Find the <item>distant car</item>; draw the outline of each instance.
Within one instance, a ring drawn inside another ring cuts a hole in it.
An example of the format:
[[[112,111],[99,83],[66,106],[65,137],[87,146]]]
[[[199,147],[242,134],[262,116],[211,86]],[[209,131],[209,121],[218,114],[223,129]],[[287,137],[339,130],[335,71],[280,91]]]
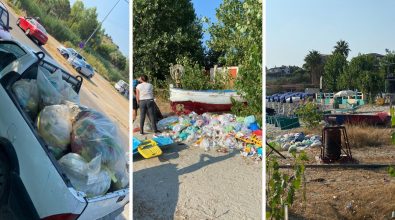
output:
[[[124,81],[123,80],[119,80],[115,85],[114,87],[115,87],[117,91],[121,93],[122,95],[127,96],[128,96],[129,92],[129,84],[128,84]]]
[[[46,44],[48,40],[47,32],[44,28],[36,19],[32,18],[22,17],[23,16],[19,17],[16,23],[25,33],[27,36],[32,38],[36,40],[38,45],[41,46]]]
[[[9,14],[7,9],[5,5],[1,2],[0,3],[0,39],[7,40],[11,40],[12,38],[12,37],[9,31],[12,29],[9,25]]]
[[[66,48],[62,46],[58,47],[57,49],[64,58],[69,59],[71,57],[76,56],[80,59],[84,59],[82,60],[86,61],[84,57],[83,57],[79,54],[72,48]]]
[[[94,70],[91,65],[90,65],[85,61],[81,59],[75,59],[70,61],[73,67],[74,68],[81,74],[82,74],[88,78],[90,78],[89,79],[93,77],[95,73]]]

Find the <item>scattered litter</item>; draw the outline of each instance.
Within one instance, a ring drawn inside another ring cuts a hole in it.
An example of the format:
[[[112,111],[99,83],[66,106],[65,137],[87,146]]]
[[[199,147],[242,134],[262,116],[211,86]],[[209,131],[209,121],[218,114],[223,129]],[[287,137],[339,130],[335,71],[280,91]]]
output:
[[[238,117],[232,114],[218,114],[206,113],[199,115],[192,111],[189,115],[173,116],[160,120],[157,124],[158,128],[163,131],[162,135],[171,138],[175,142],[185,142],[193,146],[201,148],[206,151],[215,150],[224,153],[228,153],[230,149],[236,149],[241,150],[241,154],[246,157],[251,157],[255,159],[261,159],[262,155],[262,147],[261,140],[262,132],[254,116],[242,117]],[[255,142],[242,141],[254,137]]]

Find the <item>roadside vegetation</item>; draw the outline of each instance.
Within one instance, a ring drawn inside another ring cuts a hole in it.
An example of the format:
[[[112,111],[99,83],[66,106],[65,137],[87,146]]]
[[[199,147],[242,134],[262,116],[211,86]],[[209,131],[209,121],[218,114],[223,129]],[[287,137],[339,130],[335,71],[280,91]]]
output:
[[[41,22],[49,34],[50,34],[59,41],[63,43],[65,47],[71,47],[77,50],[79,43],[84,42],[99,25],[98,16],[95,8],[86,8],[81,0],[76,1],[71,7],[69,0],[6,0],[17,12],[30,17],[39,17]],[[115,82],[121,79],[128,81],[129,77],[129,63],[127,58],[120,52],[119,48],[112,40],[110,36],[106,34],[102,26],[93,36],[91,40],[86,45],[81,53],[86,57],[88,61],[95,69],[101,75],[111,82]]]

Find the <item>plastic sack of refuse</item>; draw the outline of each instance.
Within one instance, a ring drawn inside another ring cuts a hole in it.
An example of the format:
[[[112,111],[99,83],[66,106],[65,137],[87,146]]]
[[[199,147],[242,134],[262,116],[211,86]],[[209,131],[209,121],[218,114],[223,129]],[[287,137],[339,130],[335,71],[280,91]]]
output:
[[[62,79],[62,73],[59,69],[53,73],[51,73],[43,67],[39,67],[37,75],[37,82],[38,88],[40,95],[41,107],[59,104],[66,100],[72,102],[79,103],[79,95],[72,89],[71,85],[66,82]]]
[[[161,120],[157,123],[157,128],[160,130],[165,130],[169,128],[169,126],[173,124],[178,122],[179,118],[176,116],[170,116],[172,117],[168,117]]]
[[[244,119],[244,123],[247,127],[248,126],[256,121],[255,116],[251,115],[252,116],[245,117]]]
[[[100,154],[102,162],[112,173],[110,173],[113,182],[119,184],[119,186],[124,187],[128,182],[128,176],[126,166],[125,150],[120,145],[117,129],[114,123],[103,114],[93,110],[88,109],[84,109],[79,114],[76,121],[73,126],[72,132],[71,145],[72,152],[77,153],[87,160],[90,160]]]
[[[38,113],[39,91],[38,93],[37,81],[35,80],[21,79],[14,83],[12,87],[12,90],[16,96],[19,103],[24,111],[29,114],[29,116],[33,119],[35,119]]]
[[[44,108],[39,114],[37,120],[37,124],[38,132],[50,149],[56,158],[61,157],[68,149],[70,142],[72,127],[72,122],[69,109],[66,105],[52,105]]]
[[[91,160],[89,163],[82,157],[80,155],[73,153],[68,153],[59,160],[59,163],[62,169],[70,180],[72,185],[74,186],[76,190],[84,192],[88,197],[92,197],[102,195],[106,193],[110,187],[111,183],[111,178],[107,171],[101,168],[101,156],[99,155]]]

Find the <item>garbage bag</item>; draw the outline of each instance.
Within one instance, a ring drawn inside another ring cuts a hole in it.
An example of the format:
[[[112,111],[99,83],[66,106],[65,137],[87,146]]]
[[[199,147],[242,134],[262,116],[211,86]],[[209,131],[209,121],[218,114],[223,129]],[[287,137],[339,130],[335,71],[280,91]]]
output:
[[[40,113],[37,119],[37,124],[38,132],[53,153],[56,158],[58,158],[67,151],[69,146],[70,142],[72,127],[72,122],[70,116],[69,108],[65,105],[52,105],[44,108]]]
[[[107,171],[101,168],[101,154],[94,158],[88,163],[84,158],[77,154],[73,153],[68,153],[59,160],[59,163],[62,169],[70,180],[72,184],[76,190],[84,192],[88,197],[92,197],[102,195],[106,193],[110,187],[111,183],[110,176]]]
[[[118,132],[115,124],[103,114],[93,110],[85,109],[80,112],[75,123],[74,123],[72,131],[71,146],[72,152],[77,153],[87,160],[90,160],[100,154],[103,165],[108,168],[112,180],[116,187],[125,187],[128,183],[128,176],[126,166],[125,150],[120,146]]]
[[[79,95],[74,91],[69,83],[65,82],[62,78],[62,73],[59,69],[53,73],[51,73],[43,67],[39,67],[37,75],[37,82],[38,88],[40,95],[41,108],[46,106],[60,104],[64,101],[69,101],[79,103]]]
[[[35,119],[38,113],[39,91],[38,93],[37,81],[35,80],[21,79],[14,83],[12,87],[12,90],[16,96],[19,103],[24,111],[33,119]]]
[[[172,117],[168,117],[161,120],[157,123],[157,128],[160,130],[164,130],[169,129],[169,126],[173,124],[178,122],[178,117],[176,116],[170,116]]]

